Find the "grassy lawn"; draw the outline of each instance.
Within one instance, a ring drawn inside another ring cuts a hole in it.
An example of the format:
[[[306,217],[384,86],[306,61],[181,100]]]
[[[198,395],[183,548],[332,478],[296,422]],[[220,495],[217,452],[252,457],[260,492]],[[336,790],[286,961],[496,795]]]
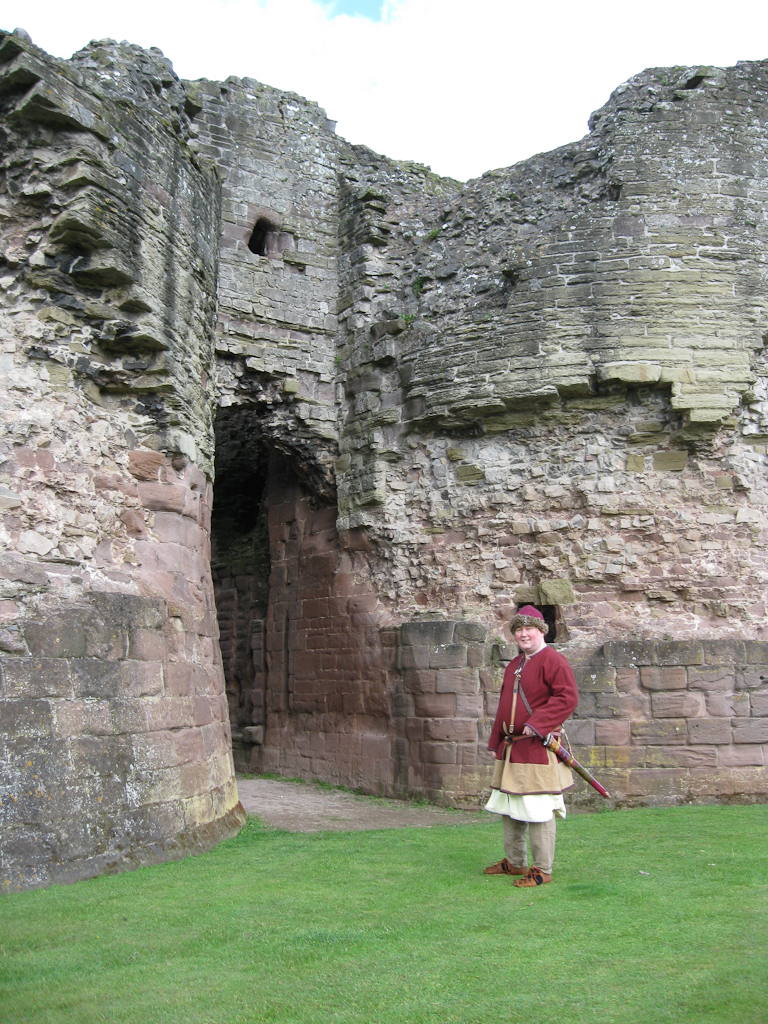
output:
[[[0,899],[0,1019],[3,1023],[98,1022],[225,1024],[232,1022],[367,1022],[428,1024],[548,1021],[560,1016],[573,1024],[612,1022],[724,1024],[764,1024],[768,1019],[768,806],[656,809],[572,816],[559,829],[555,883],[535,890],[514,890],[508,877],[482,875],[482,866],[501,857],[501,822],[386,831],[297,835],[264,828],[253,818],[241,835],[205,855],[154,868]]]

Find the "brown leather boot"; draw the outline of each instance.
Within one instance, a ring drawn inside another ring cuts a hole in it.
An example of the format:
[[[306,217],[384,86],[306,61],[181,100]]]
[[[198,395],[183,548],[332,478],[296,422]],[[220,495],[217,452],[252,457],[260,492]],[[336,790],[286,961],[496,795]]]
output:
[[[515,887],[535,887],[552,881],[552,875],[544,873],[538,868],[534,866],[526,873],[524,877],[512,882]]]
[[[490,875],[502,874],[511,875],[516,875],[520,876],[527,875],[527,867],[515,867],[505,858],[497,863],[489,866],[484,869],[484,873]]]

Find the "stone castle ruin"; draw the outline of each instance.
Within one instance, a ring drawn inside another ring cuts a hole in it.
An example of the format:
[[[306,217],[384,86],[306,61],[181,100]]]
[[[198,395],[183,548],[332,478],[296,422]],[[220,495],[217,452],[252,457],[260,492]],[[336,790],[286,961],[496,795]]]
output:
[[[159,50],[95,42],[66,61],[50,58],[19,31],[0,35],[0,395],[0,675],[0,882],[6,891],[93,875],[205,848],[242,824],[233,767],[318,778],[386,795],[420,794],[454,806],[475,801],[489,782],[487,738],[504,665],[513,652],[507,617],[522,602],[540,606],[577,673],[582,701],[566,731],[577,752],[622,804],[767,799],[768,665],[766,482],[768,427],[768,64],[648,70],[617,89],[581,141],[463,185],[344,142],[316,104],[249,80],[181,82]]]

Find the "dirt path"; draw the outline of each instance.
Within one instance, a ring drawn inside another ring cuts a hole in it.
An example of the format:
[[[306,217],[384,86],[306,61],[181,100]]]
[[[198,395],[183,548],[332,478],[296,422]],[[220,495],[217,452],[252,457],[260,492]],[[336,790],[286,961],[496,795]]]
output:
[[[488,813],[481,811],[461,811],[440,808],[429,805],[415,805],[402,801],[361,796],[338,790],[327,790],[314,785],[266,779],[238,778],[237,783],[241,802],[247,813],[258,816],[265,824],[291,832],[336,831],[365,830],[481,823],[488,820]]]

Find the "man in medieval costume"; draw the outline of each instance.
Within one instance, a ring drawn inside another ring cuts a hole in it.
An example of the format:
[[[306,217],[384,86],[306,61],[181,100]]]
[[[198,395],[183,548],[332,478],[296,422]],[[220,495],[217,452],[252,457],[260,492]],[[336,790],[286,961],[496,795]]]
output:
[[[505,671],[497,712],[488,747],[496,753],[491,795],[486,809],[503,817],[505,859],[484,869],[486,874],[505,874],[519,876],[513,884],[519,887],[533,887],[552,881],[556,829],[555,815],[565,818],[563,791],[574,784],[571,772],[540,739],[550,733],[559,734],[563,724],[578,705],[578,692],[573,672],[566,658],[546,644],[547,625],[541,612],[528,604],[521,608],[511,620],[511,629],[520,652]],[[532,867],[528,867],[526,838],[530,841]]]

